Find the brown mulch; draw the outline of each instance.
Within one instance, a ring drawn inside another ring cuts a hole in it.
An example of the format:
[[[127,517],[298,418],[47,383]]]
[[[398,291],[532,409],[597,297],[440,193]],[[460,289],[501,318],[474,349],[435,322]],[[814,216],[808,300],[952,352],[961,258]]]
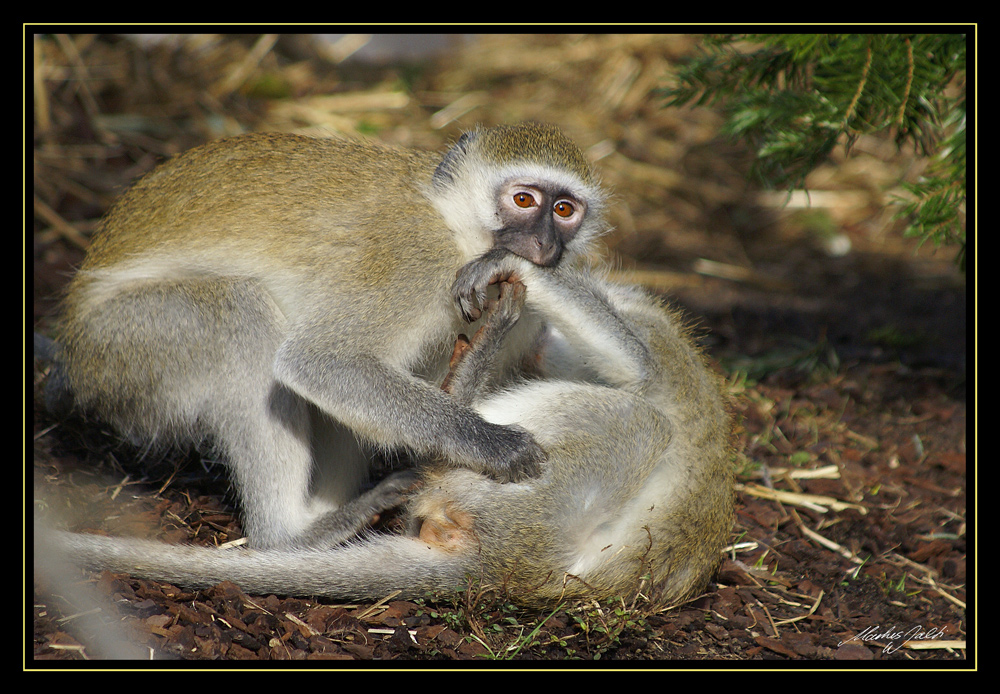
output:
[[[746,661],[871,661],[888,666],[973,667],[967,655],[966,280],[953,266],[954,249],[916,248],[892,219],[888,191],[918,174],[925,163],[878,140],[862,138],[850,159],[841,154],[810,178],[813,208],[785,208],[745,182],[747,153],[717,137],[718,115],[704,109],[663,109],[656,91],[698,42],[689,36],[490,36],[427,67],[393,65],[363,69],[307,56],[301,46],[276,37],[199,37],[182,44],[141,48],[119,37],[55,36],[36,39],[34,125],[34,327],[47,329],[61,285],[82,254],[95,221],[124,184],[164,156],[242,129],[327,129],[366,132],[399,144],[438,149],[471,123],[532,118],[557,122],[586,148],[615,194],[608,251],[624,273],[668,295],[691,316],[697,334],[729,379],[736,425],[734,459],[740,488],[732,544],[715,582],[698,599],[663,610],[640,604],[574,602],[544,611],[524,610],[500,589],[406,603],[387,597],[376,605],[344,605],[310,599],[246,595],[229,583],[202,592],[108,573],[34,577],[33,640],[24,667],[74,667],[109,653],[162,660],[346,660],[361,668],[376,660],[417,667],[424,661],[523,662],[714,660]],[[36,405],[34,412],[34,511],[59,513],[73,529],[218,545],[241,536],[221,466],[186,453],[151,462],[91,422],[54,422]]]

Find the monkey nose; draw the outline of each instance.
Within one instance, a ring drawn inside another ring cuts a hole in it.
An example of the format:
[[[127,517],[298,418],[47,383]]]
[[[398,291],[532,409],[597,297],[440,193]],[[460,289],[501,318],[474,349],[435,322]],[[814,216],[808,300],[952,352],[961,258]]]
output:
[[[537,265],[544,267],[550,267],[556,265],[561,258],[562,246],[559,242],[544,242],[538,238],[534,238],[533,251],[531,260]]]

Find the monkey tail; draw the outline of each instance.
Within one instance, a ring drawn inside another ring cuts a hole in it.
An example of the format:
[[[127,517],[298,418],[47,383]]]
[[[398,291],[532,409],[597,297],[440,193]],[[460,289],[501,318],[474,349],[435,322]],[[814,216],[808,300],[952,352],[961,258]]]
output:
[[[388,536],[362,541],[332,549],[299,549],[277,550],[220,549],[187,545],[173,545],[156,541],[51,531],[40,533],[42,540],[36,540],[36,554],[54,551],[73,564],[108,570],[196,589],[205,589],[223,581],[232,581],[248,593],[327,597],[346,600],[379,600],[400,590],[398,598],[411,599],[437,592],[453,592],[465,589],[470,571],[465,554],[439,550],[415,538]]]

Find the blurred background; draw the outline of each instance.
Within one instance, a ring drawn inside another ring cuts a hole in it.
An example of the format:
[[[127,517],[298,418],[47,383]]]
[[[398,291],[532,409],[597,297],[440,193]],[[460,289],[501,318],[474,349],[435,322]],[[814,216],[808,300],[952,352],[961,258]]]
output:
[[[805,180],[808,191],[765,190],[748,182],[751,155],[744,145],[721,135],[718,109],[668,106],[662,90],[672,85],[677,67],[701,52],[701,37],[685,35],[165,35],[42,35],[34,37],[34,323],[44,329],[62,285],[80,260],[98,217],[129,182],[164,158],[208,140],[249,131],[270,130],[365,136],[396,144],[442,151],[464,130],[476,125],[531,119],[558,124],[583,147],[614,194],[610,218],[616,230],[604,240],[613,265],[635,280],[675,297],[704,327],[713,354],[728,360],[769,354],[805,343],[828,345],[843,359],[895,359],[963,370],[965,362],[965,282],[953,263],[956,249],[904,239],[890,199],[924,170],[926,160],[884,138],[862,136],[848,158],[840,147]]]

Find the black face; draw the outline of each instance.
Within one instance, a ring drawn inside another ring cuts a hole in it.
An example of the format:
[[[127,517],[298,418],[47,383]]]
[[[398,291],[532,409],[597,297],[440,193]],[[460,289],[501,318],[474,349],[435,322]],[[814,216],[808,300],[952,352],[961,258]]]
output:
[[[499,192],[499,214],[503,222],[503,227],[494,233],[496,247],[502,247],[540,266],[553,266],[558,263],[566,244],[574,238],[581,226],[586,214],[586,206],[584,202],[567,193],[534,183],[530,184],[511,182],[504,185]]]

